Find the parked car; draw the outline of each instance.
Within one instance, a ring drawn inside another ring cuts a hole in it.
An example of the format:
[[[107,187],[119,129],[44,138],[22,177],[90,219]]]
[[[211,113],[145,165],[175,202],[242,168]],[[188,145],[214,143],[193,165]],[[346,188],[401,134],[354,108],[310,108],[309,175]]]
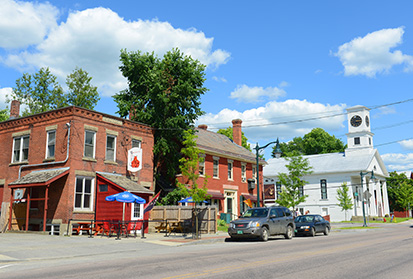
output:
[[[301,235],[308,235],[315,236],[316,233],[324,233],[324,235],[328,235],[331,229],[330,223],[326,220],[320,215],[314,214],[307,214],[309,215],[304,215],[298,216],[294,219],[295,227],[295,234],[296,236]]]
[[[292,239],[294,232],[294,226],[293,217],[291,211],[285,207],[279,206],[274,206],[272,207],[258,207],[247,209],[242,216],[235,220],[230,222],[228,233],[232,239],[247,238],[258,238],[264,241],[268,240],[269,236],[276,235],[283,235],[287,239]]]

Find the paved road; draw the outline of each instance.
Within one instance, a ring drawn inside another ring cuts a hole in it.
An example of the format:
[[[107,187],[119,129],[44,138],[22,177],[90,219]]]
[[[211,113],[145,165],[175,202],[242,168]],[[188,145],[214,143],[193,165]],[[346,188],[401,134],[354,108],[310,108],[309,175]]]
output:
[[[124,239],[120,241],[105,238],[69,237],[56,237],[28,234],[19,235],[13,234],[0,234],[0,278],[172,278],[254,278],[258,277],[275,278],[299,278],[303,277],[330,278],[412,278],[413,270],[413,224],[387,224],[378,229],[355,230],[349,231],[336,229],[328,236],[318,235],[314,237],[299,237],[289,240],[278,237],[270,239],[267,243],[256,241],[224,242],[224,235],[213,238],[204,237],[201,245],[196,245],[181,238],[149,237],[145,240],[135,239]]]

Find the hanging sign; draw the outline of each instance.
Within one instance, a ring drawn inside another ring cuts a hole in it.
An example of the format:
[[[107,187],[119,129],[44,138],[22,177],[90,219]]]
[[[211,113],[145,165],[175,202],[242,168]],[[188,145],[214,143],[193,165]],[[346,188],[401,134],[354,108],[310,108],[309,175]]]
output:
[[[136,172],[142,169],[142,149],[137,147],[128,150],[128,170],[132,172]]]

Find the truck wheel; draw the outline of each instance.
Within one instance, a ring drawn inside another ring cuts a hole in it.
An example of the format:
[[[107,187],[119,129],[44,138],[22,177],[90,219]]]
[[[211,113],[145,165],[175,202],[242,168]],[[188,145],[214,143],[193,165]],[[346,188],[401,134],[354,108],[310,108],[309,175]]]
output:
[[[260,239],[265,242],[268,241],[268,230],[265,226],[264,228],[263,226],[261,234]]]
[[[293,235],[293,230],[292,226],[288,225],[290,226],[287,226],[286,234],[284,235],[285,239],[292,239]]]

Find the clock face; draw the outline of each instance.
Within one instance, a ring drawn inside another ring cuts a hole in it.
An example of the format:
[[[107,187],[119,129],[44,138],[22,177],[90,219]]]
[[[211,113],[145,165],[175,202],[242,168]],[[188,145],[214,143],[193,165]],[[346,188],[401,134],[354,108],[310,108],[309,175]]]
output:
[[[367,116],[365,117],[366,125],[368,128],[369,126],[369,117]]]
[[[357,127],[361,125],[362,121],[362,119],[359,115],[355,115],[351,118],[350,123],[353,127]]]

